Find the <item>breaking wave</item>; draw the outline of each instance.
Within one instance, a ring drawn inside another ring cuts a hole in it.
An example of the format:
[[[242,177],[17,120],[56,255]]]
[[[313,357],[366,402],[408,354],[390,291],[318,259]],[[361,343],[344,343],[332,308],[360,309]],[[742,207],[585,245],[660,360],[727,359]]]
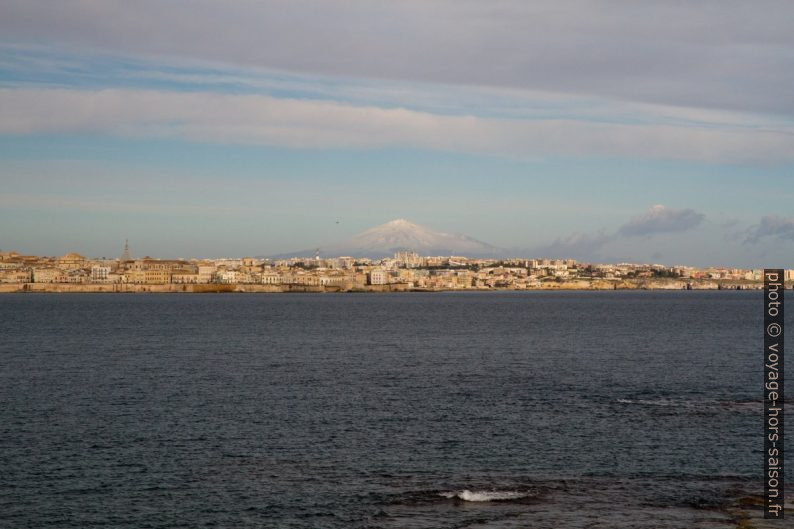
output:
[[[465,501],[474,502],[507,501],[520,499],[528,497],[530,493],[515,491],[471,491],[466,489],[461,491],[442,492],[438,495],[451,499],[457,499]]]

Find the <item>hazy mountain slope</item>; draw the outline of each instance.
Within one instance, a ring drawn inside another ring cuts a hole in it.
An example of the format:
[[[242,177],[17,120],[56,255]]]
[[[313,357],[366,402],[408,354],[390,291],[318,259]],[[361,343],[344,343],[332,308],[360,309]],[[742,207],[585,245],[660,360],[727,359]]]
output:
[[[412,250],[422,255],[461,255],[471,257],[488,257],[501,255],[504,250],[464,235],[439,232],[403,219],[396,219],[365,231],[343,242],[320,247],[320,254],[325,257],[336,256],[344,256],[377,258],[390,256],[397,251]],[[312,256],[315,250],[306,250],[289,254],[283,254],[275,257],[298,256]]]

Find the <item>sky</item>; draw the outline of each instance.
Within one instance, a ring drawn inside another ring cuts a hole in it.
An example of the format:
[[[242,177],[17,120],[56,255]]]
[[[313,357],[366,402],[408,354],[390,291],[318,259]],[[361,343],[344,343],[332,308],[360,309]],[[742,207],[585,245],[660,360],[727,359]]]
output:
[[[133,254],[184,258],[280,254],[328,245],[395,218],[405,218],[439,231],[460,233],[534,257],[569,257],[594,262],[629,261],[674,265],[794,268],[794,31],[794,4],[786,1],[735,2],[730,0],[689,2],[463,0],[185,1],[64,0],[57,2],[4,1],[0,7],[0,250],[49,256],[74,251],[90,256],[118,257],[127,238]]]

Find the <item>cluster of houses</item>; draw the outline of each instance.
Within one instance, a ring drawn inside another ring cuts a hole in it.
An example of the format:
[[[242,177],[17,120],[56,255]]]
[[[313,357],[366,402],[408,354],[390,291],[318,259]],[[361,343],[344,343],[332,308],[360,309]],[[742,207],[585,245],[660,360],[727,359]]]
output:
[[[324,259],[318,257],[274,260],[252,258],[232,259],[157,259],[148,257],[133,259],[126,255],[118,259],[95,259],[72,253],[57,257],[26,256],[13,252],[0,252],[0,283],[101,283],[154,284],[243,284],[333,286],[345,289],[368,285],[404,285],[408,288],[447,289],[492,288],[534,288],[550,281],[651,279],[655,278],[748,281],[762,281],[762,270],[715,268],[670,267],[648,264],[597,264],[579,263],[570,259],[472,259],[460,256],[425,257],[409,251],[402,251],[389,258],[375,260],[363,258],[343,257]],[[786,270],[786,281],[794,281],[794,270]]]

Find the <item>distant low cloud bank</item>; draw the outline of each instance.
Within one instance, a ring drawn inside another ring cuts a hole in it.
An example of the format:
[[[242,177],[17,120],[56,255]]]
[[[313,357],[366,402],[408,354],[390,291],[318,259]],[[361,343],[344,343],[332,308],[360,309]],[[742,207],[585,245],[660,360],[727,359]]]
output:
[[[659,233],[686,231],[699,225],[703,222],[705,215],[692,209],[685,209],[679,210],[668,208],[662,205],[655,205],[646,213],[633,219],[619,228],[618,234],[624,236],[648,236]]]
[[[794,242],[794,217],[783,217],[776,215],[764,216],[758,225],[749,229],[744,243],[751,244],[758,243],[763,239],[772,238],[784,241],[790,241]]]
[[[555,239],[552,243],[533,249],[534,254],[552,257],[572,257],[582,260],[598,260],[601,251],[608,244],[622,239],[636,237],[651,237],[658,234],[683,232],[691,230],[701,225],[705,218],[704,214],[692,209],[679,209],[669,208],[663,205],[654,205],[645,213],[635,217],[612,232],[603,229],[592,233],[575,233],[568,236]]]

